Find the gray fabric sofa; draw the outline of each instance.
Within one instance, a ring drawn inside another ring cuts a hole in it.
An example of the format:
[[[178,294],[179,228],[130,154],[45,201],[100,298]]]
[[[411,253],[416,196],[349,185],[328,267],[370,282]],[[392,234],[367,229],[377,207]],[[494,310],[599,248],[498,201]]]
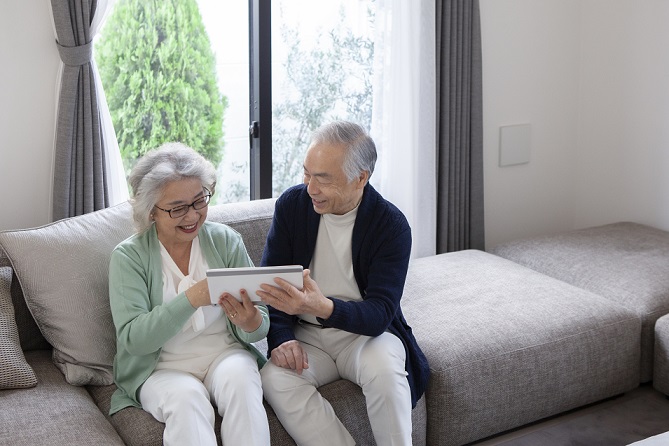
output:
[[[412,260],[402,302],[404,313],[429,361],[431,374],[428,390],[412,413],[415,445],[463,445],[574,408],[628,391],[639,385],[641,320],[636,312],[616,302],[489,253],[471,250]],[[96,444],[161,445],[163,426],[142,410],[130,407],[108,417],[109,400],[114,388],[110,375],[114,336],[108,304],[106,266],[113,246],[133,232],[128,203],[34,229],[0,232],[0,335],[5,329],[9,342],[0,347],[0,444]],[[211,206],[208,219],[229,224],[242,234],[252,259],[258,264],[273,211],[273,199]],[[360,446],[374,444],[361,389],[342,379],[320,388]],[[273,445],[294,444],[276,418],[271,408],[267,407]]]

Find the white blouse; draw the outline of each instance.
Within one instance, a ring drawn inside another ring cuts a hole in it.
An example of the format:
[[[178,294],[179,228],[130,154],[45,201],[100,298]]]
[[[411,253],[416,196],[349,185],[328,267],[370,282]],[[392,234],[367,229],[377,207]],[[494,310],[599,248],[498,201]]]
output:
[[[188,321],[184,325],[180,333],[176,335],[163,346],[156,369],[169,369],[186,371],[193,374],[201,379],[205,376],[211,363],[224,351],[236,345],[234,338],[228,330],[226,320],[220,307],[216,306],[206,306],[198,308]],[[192,242],[188,271],[188,275],[183,274],[165,248],[161,243],[161,250],[163,281],[163,299],[165,303],[172,300],[199,281],[205,279],[208,264],[201,251],[198,236]]]
[[[179,293],[184,292],[199,281],[205,279],[208,266],[207,262],[202,253],[197,236],[192,243],[188,269],[189,275],[184,275],[174,261],[162,243],[160,245],[162,262],[163,282],[163,302],[167,303],[174,299]],[[205,326],[204,307],[200,307],[184,326],[182,332],[192,327],[194,332],[200,332]]]

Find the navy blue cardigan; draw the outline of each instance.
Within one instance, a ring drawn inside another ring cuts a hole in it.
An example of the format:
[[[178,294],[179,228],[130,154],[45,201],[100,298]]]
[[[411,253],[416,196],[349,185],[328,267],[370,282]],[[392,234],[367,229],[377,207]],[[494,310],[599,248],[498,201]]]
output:
[[[403,342],[406,352],[406,369],[414,406],[425,390],[429,376],[428,363],[403,316],[400,305],[409,262],[411,245],[411,231],[405,216],[392,204],[384,199],[371,185],[367,183],[357,214],[352,236],[352,254],[353,270],[363,301],[350,302],[332,298],[335,310],[327,320],[318,319],[323,325],[367,336],[377,336],[386,331],[393,333]],[[275,210],[261,262],[263,266],[298,264],[306,268],[310,265],[315,247],[320,219],[320,215],[314,211],[312,203],[304,185],[297,185],[286,190],[276,202]],[[298,318],[270,307],[270,327],[268,337],[268,353],[286,341],[295,339],[293,328]]]

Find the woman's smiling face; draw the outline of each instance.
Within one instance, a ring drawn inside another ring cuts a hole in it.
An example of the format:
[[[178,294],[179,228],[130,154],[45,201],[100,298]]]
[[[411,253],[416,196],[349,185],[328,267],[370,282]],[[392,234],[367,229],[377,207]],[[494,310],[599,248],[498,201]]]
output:
[[[184,216],[177,218],[171,218],[168,212],[158,209],[154,210],[153,215],[159,240],[166,246],[173,246],[182,243],[190,243],[197,235],[207,216],[208,206],[196,210],[192,207],[188,207],[188,211]],[[195,178],[187,178],[168,183],[163,189],[161,197],[156,204],[157,208],[168,210],[178,206],[189,205],[201,198],[207,193],[199,179]]]

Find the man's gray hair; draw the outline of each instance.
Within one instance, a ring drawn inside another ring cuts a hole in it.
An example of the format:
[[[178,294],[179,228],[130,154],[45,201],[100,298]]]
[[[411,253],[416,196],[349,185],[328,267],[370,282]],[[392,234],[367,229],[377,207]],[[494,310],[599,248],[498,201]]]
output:
[[[368,171],[370,178],[373,172],[377,158],[376,147],[374,141],[363,127],[355,123],[343,121],[335,121],[321,126],[312,133],[312,140],[311,144],[324,143],[340,145],[344,145],[346,149],[343,168],[345,174],[349,182],[358,177],[364,171]]]
[[[182,143],[170,142],[162,145],[158,148],[148,152],[139,160],[130,173],[129,181],[132,191],[131,203],[133,211],[133,217],[139,232],[143,232],[150,228],[152,224],[151,214],[156,204],[160,200],[163,189],[169,182],[196,177],[213,195],[216,182],[216,169],[208,160],[191,148]]]

